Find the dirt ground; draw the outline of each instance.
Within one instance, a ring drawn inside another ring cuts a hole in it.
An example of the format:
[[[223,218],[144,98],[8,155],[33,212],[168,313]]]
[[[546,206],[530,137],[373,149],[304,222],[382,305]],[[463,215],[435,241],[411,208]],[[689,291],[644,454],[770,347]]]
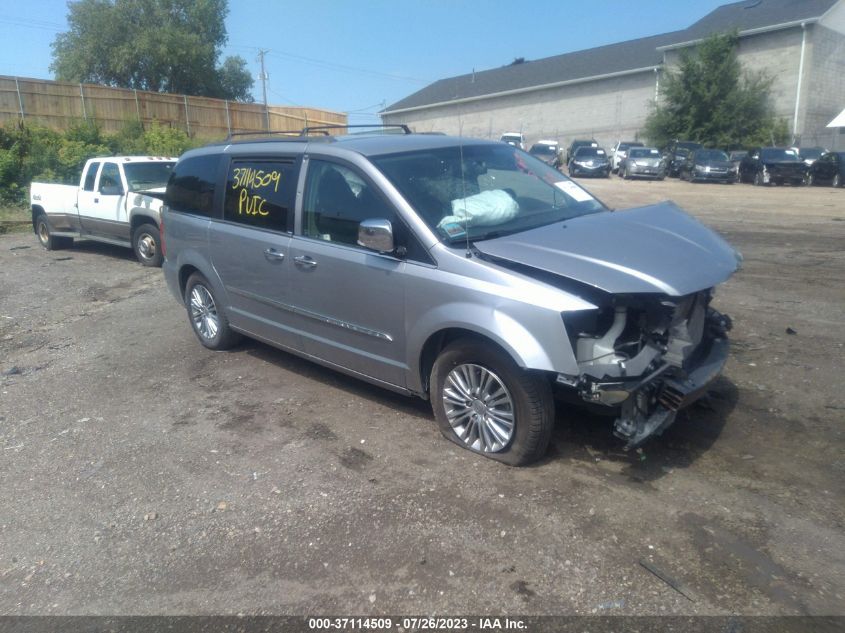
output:
[[[193,614],[278,613],[301,614],[845,614],[845,384],[842,379],[845,333],[845,190],[630,182],[615,179],[585,184],[607,203],[620,209],[671,198],[737,245],[746,258],[743,269],[717,292],[716,305],[734,318],[732,359],[707,400],[680,416],[678,423],[639,452],[623,453],[606,420],[561,409],[549,456],[531,468],[513,469],[468,453],[441,438],[427,403],[382,391],[261,344],[248,342],[231,352],[213,353],[197,344],[182,309],[167,291],[160,271],[141,268],[129,251],[88,242],[55,253],[42,250],[31,233],[0,237],[0,614]],[[675,579],[679,592],[645,567]]]

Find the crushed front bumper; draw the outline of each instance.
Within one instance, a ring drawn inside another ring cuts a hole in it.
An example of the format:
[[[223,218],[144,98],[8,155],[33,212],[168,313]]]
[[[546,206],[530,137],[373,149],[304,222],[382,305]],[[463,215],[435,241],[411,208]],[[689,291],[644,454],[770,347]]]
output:
[[[614,434],[627,442],[626,449],[636,448],[651,436],[660,434],[673,423],[678,411],[688,406],[705,394],[708,387],[720,374],[727,360],[729,349],[729,342],[726,337],[710,339],[709,349],[699,357],[692,367],[683,371],[672,368],[655,376],[647,383],[635,385],[627,399],[622,403],[620,415],[614,422]],[[602,391],[603,386],[598,383],[597,388]]]

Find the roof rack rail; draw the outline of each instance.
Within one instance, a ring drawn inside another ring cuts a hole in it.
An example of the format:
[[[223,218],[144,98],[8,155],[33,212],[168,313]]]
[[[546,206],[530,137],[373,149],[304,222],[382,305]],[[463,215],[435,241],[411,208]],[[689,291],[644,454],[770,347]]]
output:
[[[308,128],[301,130],[267,131],[263,130],[259,131],[233,132],[229,133],[226,140],[231,140],[236,137],[253,136],[273,136],[278,135],[292,137],[301,137],[307,135]],[[321,135],[326,137],[330,134],[326,131],[315,130]]]
[[[303,128],[301,134],[304,136],[310,133],[324,131],[327,135],[329,130],[340,129],[376,128],[380,129],[384,129],[388,128],[401,130],[402,134],[411,134],[413,133],[406,124],[362,124],[350,125],[333,124],[329,125],[307,127]]]

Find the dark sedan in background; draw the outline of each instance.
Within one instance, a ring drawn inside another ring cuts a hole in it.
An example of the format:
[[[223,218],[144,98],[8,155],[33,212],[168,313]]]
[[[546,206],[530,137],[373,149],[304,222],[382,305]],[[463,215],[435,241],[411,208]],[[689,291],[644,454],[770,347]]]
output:
[[[819,185],[823,184],[835,187],[842,187],[845,182],[845,152],[829,152],[822,155],[810,166],[807,176],[807,185]]]
[[[691,153],[704,147],[701,143],[690,141],[684,141],[674,140],[665,148],[663,154],[665,159],[667,175],[671,177],[679,177],[681,168],[688,159]]]
[[[599,147],[585,146],[581,146],[575,150],[575,152],[568,164],[568,172],[570,176],[588,176],[609,177],[611,169],[610,161],[605,150]]]
[[[640,178],[652,178],[660,180],[664,179],[666,175],[666,167],[663,156],[659,150],[655,148],[630,148],[627,157],[619,164],[619,174],[623,179]]]
[[[708,181],[732,184],[737,181],[737,171],[727,154],[723,150],[709,149],[698,149],[690,154],[687,160],[680,166],[679,177],[694,182],[701,182]]]
[[[808,168],[797,152],[792,149],[773,147],[765,147],[751,150],[747,156],[742,159],[739,166],[739,178],[741,182],[751,182],[755,185],[782,184],[789,183],[798,186],[804,183]]]
[[[555,141],[551,141],[541,140],[531,146],[529,153],[536,158],[537,158],[550,165],[557,166],[559,163],[559,157],[560,149],[559,144]]]

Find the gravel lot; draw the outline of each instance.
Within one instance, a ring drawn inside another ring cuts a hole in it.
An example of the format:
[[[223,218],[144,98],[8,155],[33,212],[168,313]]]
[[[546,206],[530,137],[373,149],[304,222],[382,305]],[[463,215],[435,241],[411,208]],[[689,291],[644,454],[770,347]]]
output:
[[[0,237],[0,614],[416,613],[421,614],[845,614],[845,399],[842,376],[845,336],[845,190],[621,181],[615,178],[586,185],[609,204],[621,208],[669,198],[715,228],[743,252],[746,266],[717,294],[716,305],[735,319],[733,356],[707,401],[686,412],[671,429],[636,453],[624,454],[605,420],[561,410],[548,459],[530,468],[512,469],[461,450],[441,438],[427,403],[394,395],[253,342],[226,353],[208,352],[195,341],[183,310],[168,293],[160,271],[142,268],[127,250],[80,242],[72,250],[45,252],[30,233]],[[645,568],[641,560],[679,581],[684,596]]]

